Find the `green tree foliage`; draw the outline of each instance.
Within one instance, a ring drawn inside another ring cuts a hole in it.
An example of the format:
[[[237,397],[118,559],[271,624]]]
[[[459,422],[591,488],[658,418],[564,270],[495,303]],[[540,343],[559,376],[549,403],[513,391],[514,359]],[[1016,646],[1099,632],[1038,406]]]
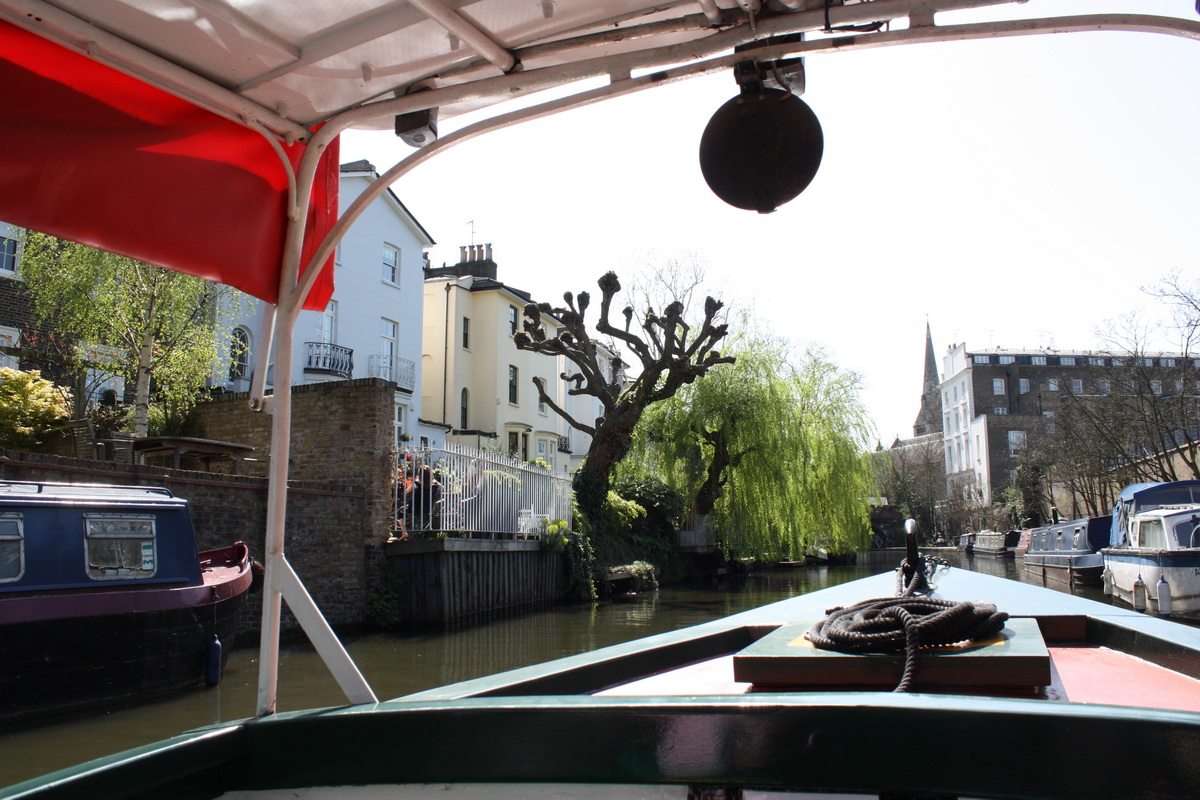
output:
[[[677,531],[682,523],[686,510],[686,501],[678,491],[659,479],[639,476],[621,478],[614,487],[617,494],[626,500],[634,502],[645,510],[645,516],[634,520],[632,533],[668,539]]]
[[[641,508],[644,512],[633,519],[628,532],[628,541],[632,552],[652,561],[657,569],[657,574],[670,578],[680,571],[680,557],[676,534],[683,522],[686,510],[686,501],[680,492],[655,477],[621,477],[613,487],[617,495]]]
[[[23,450],[33,449],[44,443],[49,435],[60,428],[69,417],[69,400],[62,390],[51,382],[42,378],[38,371],[27,372],[0,367],[0,446]]]
[[[743,336],[734,342],[735,363],[687,386],[674,397],[648,410],[636,432],[636,449],[627,468],[664,477],[693,501],[696,512],[714,514],[723,543],[732,550],[757,555],[798,554],[815,543],[839,552],[862,547],[869,539],[868,500],[873,485],[866,445],[870,428],[858,395],[858,377],[839,369],[819,352],[808,352],[797,364],[790,361],[785,343],[761,337]]]
[[[217,308],[227,304],[218,302],[216,286],[204,280],[31,231],[27,238],[21,268],[40,323],[87,345],[88,365],[124,378],[135,386],[134,433],[146,435],[151,396],[170,414],[183,414],[195,403],[223,350]]]

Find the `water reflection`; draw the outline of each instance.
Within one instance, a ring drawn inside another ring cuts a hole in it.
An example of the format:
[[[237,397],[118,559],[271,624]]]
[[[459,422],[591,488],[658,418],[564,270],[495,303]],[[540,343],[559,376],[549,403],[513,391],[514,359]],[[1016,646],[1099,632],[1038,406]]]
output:
[[[348,639],[347,648],[380,698],[390,698],[697,624],[740,611],[883,571],[875,567],[811,567],[752,575],[738,581],[698,588],[667,588],[638,596],[629,602],[553,607],[450,630],[412,634],[371,634]],[[257,648],[233,651],[221,686],[215,689],[194,691],[168,700],[80,720],[46,725],[36,729],[0,735],[0,786],[207,724],[252,716],[256,704]],[[343,695],[313,652],[294,646],[281,652],[278,708],[284,710],[343,704]],[[950,562],[987,574],[1041,584],[1041,578],[1024,574],[1018,559],[964,558],[954,555]],[[1051,581],[1047,586],[1107,602],[1098,588],[1074,589]]]

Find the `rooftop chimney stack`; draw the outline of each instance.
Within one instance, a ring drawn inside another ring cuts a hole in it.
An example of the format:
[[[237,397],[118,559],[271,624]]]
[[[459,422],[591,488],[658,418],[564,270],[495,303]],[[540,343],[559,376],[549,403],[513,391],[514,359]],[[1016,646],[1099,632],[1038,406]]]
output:
[[[481,244],[459,245],[459,262],[450,266],[443,263],[443,267],[437,268],[429,267],[426,273],[428,278],[435,278],[451,276],[456,277],[472,277],[493,280],[497,280],[497,266],[493,258],[493,249],[491,243]]]

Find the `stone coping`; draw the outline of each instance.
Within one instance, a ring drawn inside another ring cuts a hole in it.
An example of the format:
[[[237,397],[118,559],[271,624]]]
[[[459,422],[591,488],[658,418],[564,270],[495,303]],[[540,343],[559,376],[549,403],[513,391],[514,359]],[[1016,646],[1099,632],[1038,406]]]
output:
[[[389,542],[383,546],[386,556],[400,556],[442,552],[536,552],[542,550],[541,542],[534,540],[448,538],[414,538]]]

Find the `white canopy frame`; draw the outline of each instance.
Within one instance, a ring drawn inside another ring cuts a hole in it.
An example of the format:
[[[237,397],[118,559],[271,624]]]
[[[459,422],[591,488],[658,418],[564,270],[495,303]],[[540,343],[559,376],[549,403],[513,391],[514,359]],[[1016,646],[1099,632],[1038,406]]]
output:
[[[0,0],[0,17],[264,134],[289,173],[288,222],[276,304],[264,316],[263,351],[291,352],[294,327],[308,292],[342,236],[371,202],[413,167],[454,145],[499,128],[657,86],[726,69],[749,58],[764,60],[900,45],[1075,32],[1117,31],[1155,33],[1200,40],[1200,22],[1140,14],[1105,14],[942,25],[934,22],[936,12],[1006,5],[1002,0],[889,0],[831,5],[819,0],[779,0],[791,13],[764,14],[759,0],[738,0],[738,9],[723,8],[716,0],[689,0],[667,5],[674,17],[599,33],[593,20],[585,34],[508,49],[442,0],[410,0],[407,5],[385,10],[374,22],[416,9],[473,50],[480,58],[432,76],[417,91],[349,104],[346,109],[322,119],[299,119],[257,103],[243,93],[339,47],[348,48],[373,35],[358,21],[327,36],[318,46],[295,52],[295,62],[231,89],[41,0]],[[319,158],[345,129],[379,123],[396,115],[427,109],[496,103],[536,91],[596,78],[608,78],[608,84],[517,111],[502,113],[449,134],[404,159],[383,174],[349,206],[302,270],[300,262],[308,207]],[[376,697],[284,556],[291,417],[291,359],[276,360],[275,394],[265,395],[265,371],[257,371],[251,391],[251,407],[273,413],[257,712],[261,716],[276,712],[280,617],[284,599],[351,703],[377,703]],[[801,42],[772,43],[734,54],[733,48],[789,33],[838,33]],[[309,142],[297,171],[293,173],[278,140]],[[906,18],[907,29],[836,31],[847,26],[886,23]],[[606,45],[644,39],[644,48],[604,56]],[[551,56],[561,64],[535,69],[517,69],[522,61]],[[236,14],[215,0],[191,0],[194,5]],[[696,37],[681,43],[671,40],[681,33]]]

